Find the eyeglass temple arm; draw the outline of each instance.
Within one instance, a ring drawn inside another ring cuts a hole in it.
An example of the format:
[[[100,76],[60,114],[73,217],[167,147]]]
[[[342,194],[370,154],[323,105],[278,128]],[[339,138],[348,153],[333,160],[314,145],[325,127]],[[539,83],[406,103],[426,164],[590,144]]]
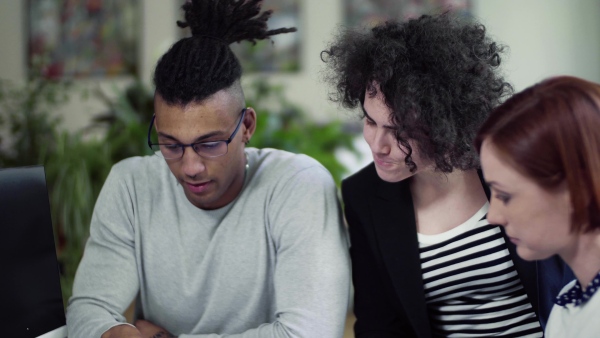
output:
[[[151,141],[151,133],[155,118],[155,114],[154,113],[150,122],[148,131],[147,140],[148,145],[151,149],[152,144]]]

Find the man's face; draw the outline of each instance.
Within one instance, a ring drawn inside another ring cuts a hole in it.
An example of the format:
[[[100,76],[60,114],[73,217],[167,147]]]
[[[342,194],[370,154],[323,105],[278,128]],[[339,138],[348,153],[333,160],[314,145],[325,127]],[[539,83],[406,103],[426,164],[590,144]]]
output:
[[[201,157],[190,147],[186,147],[182,158],[166,160],[171,171],[181,185],[187,198],[192,204],[201,209],[215,209],[223,207],[234,200],[240,192],[244,182],[246,158],[244,151],[244,142],[249,140],[254,130],[256,116],[252,108],[248,108],[238,131],[228,146],[227,154],[218,157],[210,158]],[[200,103],[190,103],[185,106],[176,106],[168,105],[157,93],[154,100],[156,120],[155,125],[158,136],[158,143],[165,144],[187,144],[223,140],[227,140],[232,134],[240,120],[243,107],[243,99],[226,90],[221,90]]]

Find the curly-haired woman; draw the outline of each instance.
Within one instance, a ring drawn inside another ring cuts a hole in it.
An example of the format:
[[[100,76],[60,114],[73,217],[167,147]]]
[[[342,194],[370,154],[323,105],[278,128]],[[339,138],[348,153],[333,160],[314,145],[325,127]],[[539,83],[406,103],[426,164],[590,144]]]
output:
[[[326,78],[338,89],[331,98],[349,108],[361,107],[364,122],[363,133],[375,161],[343,182],[342,189],[346,217],[350,230],[356,317],[355,332],[357,337],[438,336],[485,336],[540,337],[551,307],[551,299],[571,277],[564,275],[563,264],[555,258],[542,262],[527,262],[519,258],[502,228],[487,221],[489,190],[482,180],[478,157],[472,145],[473,138],[490,111],[512,92],[512,88],[499,73],[500,58],[503,48],[490,39],[483,25],[447,14],[424,16],[401,23],[392,21],[381,24],[366,32],[354,30],[343,31],[321,56],[330,68]]]

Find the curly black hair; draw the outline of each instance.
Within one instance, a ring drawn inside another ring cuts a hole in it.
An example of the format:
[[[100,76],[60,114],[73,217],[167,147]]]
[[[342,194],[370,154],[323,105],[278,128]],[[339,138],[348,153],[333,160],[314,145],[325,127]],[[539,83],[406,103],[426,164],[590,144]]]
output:
[[[466,20],[448,12],[436,15],[426,15],[404,22],[388,21],[366,31],[348,29],[342,31],[320,56],[326,64],[325,79],[337,88],[329,98],[350,109],[364,103],[365,92],[372,98],[377,94],[378,86],[385,99],[385,103],[393,113],[391,120],[396,129],[395,134],[399,145],[406,150],[405,162],[413,173],[417,168],[411,157],[413,150],[408,141],[414,140],[422,157],[433,160],[438,171],[449,173],[455,169],[466,170],[479,168],[479,159],[472,145],[475,134],[492,109],[513,92],[512,86],[504,80],[499,72],[500,54],[506,48],[489,39],[483,25],[472,20]]]
[[[190,27],[193,36],[178,40],[160,59],[157,64],[154,75],[154,80],[156,91],[169,105],[185,105],[191,102],[200,102],[215,93],[230,86],[241,77],[242,71],[240,63],[229,47],[231,43],[247,40],[253,43],[257,40],[268,39],[272,36],[282,33],[295,32],[297,28],[281,28],[273,30],[267,30],[267,22],[272,13],[272,9],[260,13],[262,0],[188,0],[182,7],[185,13],[185,22],[177,21],[178,26],[182,28]]]

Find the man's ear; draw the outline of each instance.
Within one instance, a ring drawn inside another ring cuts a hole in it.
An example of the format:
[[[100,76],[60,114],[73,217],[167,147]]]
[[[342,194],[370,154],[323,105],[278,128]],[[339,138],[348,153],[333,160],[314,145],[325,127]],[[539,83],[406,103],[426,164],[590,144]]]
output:
[[[254,133],[256,128],[256,113],[254,109],[251,107],[247,107],[243,123],[243,141],[247,144],[250,140]]]

